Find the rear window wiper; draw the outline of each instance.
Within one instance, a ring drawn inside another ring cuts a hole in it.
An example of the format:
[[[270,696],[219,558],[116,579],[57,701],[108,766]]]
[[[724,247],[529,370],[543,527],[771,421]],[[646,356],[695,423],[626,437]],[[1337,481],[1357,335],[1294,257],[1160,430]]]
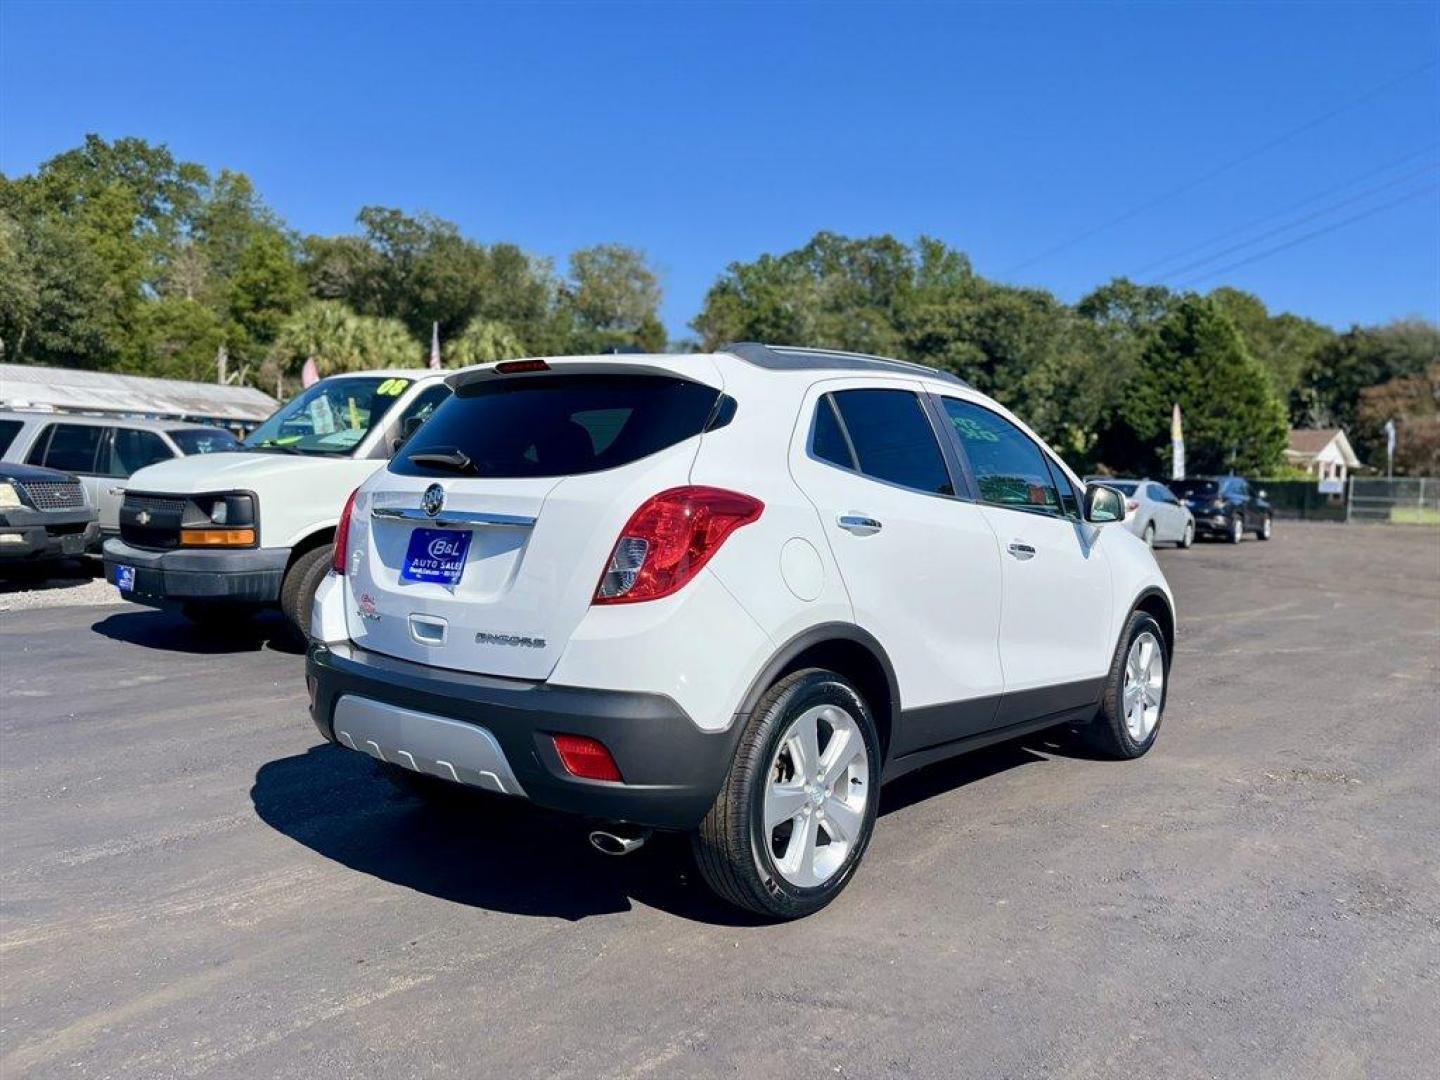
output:
[[[457,448],[445,450],[418,451],[407,455],[407,459],[417,465],[450,469],[459,472],[478,475],[479,471],[475,466],[469,456]]]

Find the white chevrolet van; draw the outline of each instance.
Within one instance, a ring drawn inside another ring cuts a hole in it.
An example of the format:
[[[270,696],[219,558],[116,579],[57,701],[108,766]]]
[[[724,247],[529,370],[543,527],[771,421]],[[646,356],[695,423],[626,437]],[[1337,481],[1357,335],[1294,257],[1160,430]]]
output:
[[[262,606],[278,604],[300,634],[306,630],[316,586],[329,568],[335,527],[350,491],[384,464],[429,414],[451,393],[440,371],[394,370],[331,376],[312,385],[259,426],[236,451],[180,458],[139,470],[130,477],[119,513],[119,536],[104,543],[106,576],[127,599],[154,606],[176,606],[196,622],[221,623],[246,617]]]

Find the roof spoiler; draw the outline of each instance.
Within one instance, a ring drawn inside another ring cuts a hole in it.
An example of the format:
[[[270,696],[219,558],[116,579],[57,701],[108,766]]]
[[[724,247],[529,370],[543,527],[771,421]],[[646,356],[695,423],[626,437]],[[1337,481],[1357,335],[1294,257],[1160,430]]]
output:
[[[953,373],[910,361],[839,350],[747,342],[737,342],[724,345],[717,351],[730,353],[755,366],[774,371],[798,371],[820,369],[837,369],[917,375],[941,379],[968,388],[972,387]]]

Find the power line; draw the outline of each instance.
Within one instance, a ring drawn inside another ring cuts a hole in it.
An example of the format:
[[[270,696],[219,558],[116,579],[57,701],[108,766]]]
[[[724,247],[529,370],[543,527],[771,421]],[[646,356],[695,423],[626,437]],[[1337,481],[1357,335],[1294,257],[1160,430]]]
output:
[[[1346,190],[1358,183],[1389,171],[1397,166],[1440,148],[1440,143],[1432,143],[1426,146],[1409,152],[1386,163],[1353,176],[1338,184],[1328,187],[1282,209],[1265,214],[1223,231],[1203,241],[1137,267],[1129,276],[1136,280],[1158,267],[1202,250],[1212,245],[1249,230],[1335,193]]]
[[[1223,275],[1363,219],[1370,217],[1408,201],[1440,191],[1440,184],[1431,184],[1379,205],[1296,237],[1286,242],[1215,270],[1201,273],[1181,282],[1179,286],[1189,286],[1198,282]]]
[[[1172,279],[1286,231],[1342,208],[1364,200],[1371,196],[1403,184],[1440,166],[1440,162],[1431,162],[1422,168],[1402,175],[1387,182],[1325,206],[1272,228],[1243,241],[1236,243],[1174,269],[1161,276],[1162,281]]]
[[[1001,277],[1006,277],[1065,250],[1192,190],[1236,167],[1247,162],[1357,106],[1366,102],[1414,76],[1435,66],[1438,61],[1430,60],[1397,76],[1334,108],[1301,124],[1167,192],[1088,229],[1071,238],[1017,264],[1004,271]]]

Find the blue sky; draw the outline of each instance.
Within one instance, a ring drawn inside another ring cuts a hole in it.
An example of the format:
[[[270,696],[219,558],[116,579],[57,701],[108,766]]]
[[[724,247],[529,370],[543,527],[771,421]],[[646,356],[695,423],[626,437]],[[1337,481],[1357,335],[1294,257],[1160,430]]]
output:
[[[182,158],[250,173],[267,201],[298,230],[344,232],[365,203],[433,211],[482,241],[509,240],[551,257],[594,242],[618,241],[644,248],[663,273],[666,324],[680,335],[726,263],[795,247],[821,228],[854,234],[935,235],[967,252],[983,275],[1048,287],[1069,301],[1116,274],[1211,287],[1224,281],[1256,292],[1270,305],[1342,326],[1412,314],[1440,318],[1440,4],[1123,5],[683,4],[424,5],[99,4],[0,2],[0,171],[17,176],[93,132],[165,142]],[[1294,245],[1217,277],[1199,277],[1287,244]],[[1235,250],[1182,274],[1176,269],[1235,244]]]

